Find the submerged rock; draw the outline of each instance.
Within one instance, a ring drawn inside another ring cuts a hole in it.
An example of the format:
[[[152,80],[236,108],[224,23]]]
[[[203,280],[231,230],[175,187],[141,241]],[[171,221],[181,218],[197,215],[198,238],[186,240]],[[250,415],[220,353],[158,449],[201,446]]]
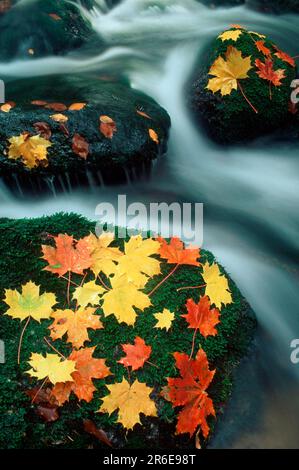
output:
[[[204,126],[209,136],[221,143],[239,142],[245,139],[250,139],[272,131],[287,123],[291,115],[289,111],[289,103],[292,90],[290,85],[296,76],[296,68],[295,61],[287,54],[279,49],[270,39],[256,32],[249,31],[237,26],[225,32],[216,39],[206,52],[192,79],[191,106],[195,115]]]
[[[70,2],[57,0],[35,0],[37,1],[21,2],[8,9],[5,14],[0,15],[0,61],[9,61],[22,58],[36,58],[50,55],[63,54],[80,47],[90,38],[93,33],[90,25],[83,17],[80,11],[75,5]]]
[[[42,179],[49,177],[63,178],[67,174],[73,185],[85,185],[89,176],[98,184],[102,178],[106,183],[125,182],[125,172],[133,169],[141,171],[166,150],[170,119],[166,111],[159,106],[153,99],[123,83],[87,76],[54,76],[20,80],[9,83],[6,88],[6,100],[13,103],[13,108],[3,109],[10,112],[0,111],[0,175],[9,187],[13,187],[16,177],[22,189],[39,192]],[[36,140],[38,135],[45,140]],[[36,148],[40,143],[44,148]],[[57,182],[58,187],[64,185]],[[68,182],[64,181],[66,187]]]

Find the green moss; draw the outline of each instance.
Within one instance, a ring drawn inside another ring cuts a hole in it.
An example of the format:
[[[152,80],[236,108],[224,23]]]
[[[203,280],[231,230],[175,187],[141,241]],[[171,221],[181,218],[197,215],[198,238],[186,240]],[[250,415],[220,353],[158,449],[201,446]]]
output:
[[[83,431],[82,419],[91,418],[98,426],[106,431],[116,447],[189,447],[193,445],[188,436],[176,437],[174,433],[175,427],[175,409],[159,395],[161,388],[166,385],[166,378],[177,374],[172,353],[179,350],[190,354],[193,332],[180,315],[185,312],[185,302],[191,296],[197,301],[200,293],[195,290],[177,292],[177,286],[198,284],[199,268],[191,266],[181,266],[176,272],[152,297],[153,306],[138,315],[135,327],[118,323],[113,315],[101,318],[105,329],[90,332],[91,345],[97,345],[94,357],[107,357],[107,364],[115,376],[106,378],[106,383],[120,381],[127,373],[126,369],[116,362],[123,355],[119,345],[130,342],[139,334],[152,348],[151,360],[157,367],[148,364],[130,375],[154,388],[153,397],[157,404],[159,419],[142,417],[143,426],[138,425],[126,435],[121,425],[116,423],[117,413],[111,415],[94,413],[99,409],[102,397],[108,393],[103,380],[95,380],[97,389],[92,403],[81,402],[79,408],[75,398],[61,408],[59,421],[46,424],[38,417],[24,392],[37,382],[22,372],[28,369],[28,362],[31,352],[50,352],[43,339],[47,332],[48,320],[40,323],[31,320],[24,336],[21,365],[17,366],[17,349],[21,327],[20,322],[2,314],[8,309],[4,302],[0,302],[0,338],[5,341],[6,363],[1,365],[0,412],[0,447],[30,448],[49,447],[78,448],[87,447],[92,443],[96,448],[101,445]],[[73,234],[77,239],[94,230],[94,223],[74,214],[58,214],[51,217],[17,220],[1,219],[0,224],[0,244],[1,248],[0,265],[0,298],[4,299],[4,288],[14,289],[31,280],[41,285],[43,291],[55,292],[60,302],[65,299],[66,282],[43,269],[45,263],[41,258],[41,245],[45,240],[47,233],[53,234],[64,233]],[[221,310],[221,323],[217,326],[218,334],[214,337],[205,338],[198,334],[195,348],[204,347],[211,365],[218,370],[209,391],[218,413],[230,395],[232,387],[232,371],[246,351],[255,329],[255,320],[248,305],[231,279],[229,283],[234,302]],[[166,307],[175,312],[175,320],[169,332],[154,328],[155,323],[152,313],[161,311]],[[162,273],[151,280],[147,287],[149,291],[169,272],[169,265],[162,263]],[[71,348],[62,341],[56,341],[55,346],[66,356]],[[204,251],[201,259],[211,262],[215,259],[211,253]],[[81,278],[74,275],[75,282]]]
[[[217,38],[209,47],[205,63],[197,73],[199,77],[193,86],[193,106],[206,124],[210,135],[220,142],[237,142],[247,138],[251,138],[274,130],[287,123],[290,115],[288,109],[291,91],[290,84],[296,76],[296,69],[275,55],[276,51],[274,44],[269,38],[262,38],[255,34],[244,31],[236,41],[231,40],[223,41]],[[253,110],[243,96],[240,89],[234,90],[229,95],[221,96],[220,91],[213,93],[206,88],[210,78],[209,71],[211,66],[219,56],[224,57],[228,46],[232,46],[241,51],[243,58],[250,56],[252,67],[248,74],[248,78],[239,80],[245,94],[254,107],[258,110],[257,115]],[[262,39],[271,51],[274,70],[285,69],[285,76],[280,87],[272,85],[270,92],[269,81],[263,79],[258,76],[254,60],[258,59],[264,62],[266,58],[257,48],[254,42]]]

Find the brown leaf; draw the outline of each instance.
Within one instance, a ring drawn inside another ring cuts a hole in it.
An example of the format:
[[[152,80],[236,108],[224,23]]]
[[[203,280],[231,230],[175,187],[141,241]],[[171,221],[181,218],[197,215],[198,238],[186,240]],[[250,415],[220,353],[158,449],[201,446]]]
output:
[[[61,122],[60,124],[60,128],[62,132],[63,132],[65,136],[69,137],[70,133],[68,128],[67,127],[65,123]]]
[[[33,126],[38,134],[42,137],[48,140],[50,139],[52,134],[51,129],[48,123],[44,122],[37,122],[33,124]]]
[[[86,106],[86,103],[74,103],[70,105],[69,108],[70,111],[78,111],[82,109]]]
[[[67,106],[62,103],[49,103],[45,105],[45,108],[53,110],[58,112],[65,111],[67,110]]]
[[[148,119],[152,119],[148,114],[142,111],[137,109],[136,111],[138,115],[139,115]]]
[[[292,114],[294,115],[298,113],[298,111],[297,104],[292,102],[293,101],[289,101],[288,107],[288,111]]]
[[[51,14],[47,15],[56,21],[59,21],[63,19],[58,15],[54,13],[49,13]]]
[[[44,421],[48,422],[52,422],[56,421],[59,417],[58,410],[57,412],[57,407],[41,405],[38,405],[35,411],[37,415],[38,415],[45,420]]]
[[[72,141],[72,149],[74,153],[78,155],[82,158],[86,160],[88,155],[89,155],[89,143],[79,134],[75,134]]]
[[[149,135],[152,141],[153,140],[155,143],[159,144],[159,139],[158,135],[153,129],[149,129]]]
[[[102,429],[98,429],[93,421],[88,419],[83,420],[84,430],[91,435],[95,437],[101,442],[109,446],[110,447],[112,447],[112,444],[107,435]]]
[[[107,138],[112,139],[115,132],[117,132],[117,129],[116,124],[113,120],[113,119],[108,116],[104,115],[103,115],[99,117],[100,121],[100,132]]]
[[[46,101],[40,100],[33,100],[35,101],[31,101],[32,106],[33,105],[40,106],[42,107],[47,105],[48,103]]]
[[[58,404],[55,398],[52,394],[52,390],[49,387],[41,389],[37,387],[32,389],[25,392],[27,396],[29,396],[34,404],[39,405],[35,409],[36,414],[42,418],[47,422],[52,422],[56,421],[59,417],[58,410]]]

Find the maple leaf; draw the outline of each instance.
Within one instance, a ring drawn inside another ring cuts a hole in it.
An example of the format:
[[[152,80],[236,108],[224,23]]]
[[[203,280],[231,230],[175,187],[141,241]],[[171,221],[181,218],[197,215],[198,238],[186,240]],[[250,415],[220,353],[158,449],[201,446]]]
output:
[[[100,121],[100,132],[107,138],[112,139],[115,132],[117,132],[117,129],[116,124],[113,120],[113,119],[108,116],[103,115],[99,117]]]
[[[107,276],[115,272],[115,264],[123,254],[117,247],[112,247],[110,246],[114,239],[114,233],[103,233],[98,237],[92,233],[86,237],[82,239],[82,242],[86,244],[90,253],[91,261],[90,268],[97,277],[101,271]],[[81,241],[77,242],[80,246]]]
[[[78,111],[83,109],[86,105],[86,103],[74,103],[70,105],[68,109],[70,110],[68,111]]]
[[[183,243],[180,239],[176,237],[172,237],[169,244],[168,244],[166,240],[161,237],[156,238],[160,244],[160,248],[159,253],[161,257],[167,259],[167,262],[171,264],[184,264],[196,266],[201,266],[200,262],[196,260],[200,257],[200,252],[199,248],[195,247],[191,247],[185,248]]]
[[[73,152],[82,158],[86,160],[89,154],[89,144],[84,137],[79,134],[74,134],[72,141],[72,148]]]
[[[110,394],[102,398],[103,403],[98,411],[103,413],[107,413],[111,414],[118,409],[118,417],[117,422],[121,423],[127,430],[132,429],[137,423],[141,424],[140,419],[140,412],[147,416],[157,416],[157,410],[154,401],[150,399],[150,394],[152,393],[153,389],[147,386],[147,385],[136,380],[130,385],[127,380],[123,379],[121,383],[117,383],[110,385],[106,385],[109,390]]]
[[[21,321],[28,317],[32,318],[39,322],[42,319],[48,319],[53,311],[53,307],[57,302],[55,295],[52,293],[45,293],[40,296],[40,287],[31,281],[22,286],[22,291],[20,294],[17,290],[5,289],[5,295],[4,302],[10,307],[6,313],[9,316],[20,319]]]
[[[138,289],[135,284],[129,281],[126,275],[121,276],[115,276],[111,281],[112,289],[107,292],[104,296],[104,301],[102,307],[105,316],[112,314],[114,314],[119,322],[123,322],[129,325],[134,325],[136,318],[136,312],[133,307],[143,310],[151,304],[149,297]]]
[[[183,406],[183,409],[179,412],[176,430],[177,434],[189,433],[191,437],[199,426],[205,438],[209,435],[209,427],[206,419],[210,415],[216,416],[212,400],[208,395],[206,391],[214,377],[215,371],[209,370],[209,365],[206,354],[201,348],[197,354],[195,359],[190,360],[187,354],[177,352],[173,354],[176,362],[176,366],[179,370],[181,378],[167,378],[168,384],[167,388],[162,393],[165,399],[171,402],[174,407]]]
[[[271,52],[269,48],[265,46],[265,42],[262,40],[258,40],[260,41],[256,41],[255,44],[258,50],[264,54],[266,56],[270,56],[271,54]]]
[[[110,447],[112,447],[112,444],[107,435],[103,429],[98,429],[94,422],[86,418],[83,422],[84,430],[88,433],[96,438],[101,442],[109,446]]]
[[[239,29],[235,30],[231,30],[223,32],[222,34],[218,36],[218,39],[221,39],[223,42],[228,40],[237,41],[240,36],[243,32]]]
[[[35,413],[42,418],[45,422],[53,422],[59,419],[58,408],[58,403],[52,395],[52,391],[50,387],[44,388],[36,387],[26,391],[26,395],[30,397],[31,399],[37,406],[35,409]]]
[[[252,68],[251,63],[251,56],[248,56],[242,59],[242,53],[232,46],[229,46],[225,55],[225,59],[220,56],[214,62],[210,69],[209,74],[216,77],[209,80],[207,87],[210,90],[214,93],[220,90],[222,96],[231,94],[232,90],[237,88],[238,84],[238,80],[248,78],[248,71]]]
[[[285,52],[280,50],[275,44],[274,47],[275,48],[277,52],[274,55],[278,57],[280,59],[287,63],[293,67],[297,66],[296,65],[295,61],[290,55]]]
[[[102,286],[98,285],[95,280],[83,284],[83,285],[76,288],[73,294],[73,299],[77,300],[78,305],[81,307],[85,307],[89,305],[95,306],[99,304],[99,296],[103,294],[105,290]]]
[[[47,150],[52,144],[48,140],[43,138],[38,135],[29,137],[29,134],[20,134],[22,135],[12,137],[8,140],[10,144],[8,154],[8,158],[15,160],[21,158],[25,166],[30,169],[34,168],[42,164],[46,167],[48,165],[47,154]]]
[[[126,354],[126,356],[117,361],[127,367],[131,366],[133,371],[143,367],[144,363],[148,360],[151,354],[152,350],[151,346],[147,346],[144,340],[137,336],[134,340],[134,345],[128,344],[121,344],[123,350]]]
[[[31,369],[26,371],[30,376],[38,378],[40,380],[48,378],[51,383],[55,385],[58,382],[64,382],[73,380],[71,375],[75,370],[75,362],[70,360],[65,360],[57,354],[46,354],[46,358],[42,354],[32,353],[29,362]]]
[[[164,309],[163,312],[154,314],[154,316],[158,321],[158,322],[155,326],[155,328],[159,328],[163,329],[164,328],[168,331],[171,326],[173,321],[175,317],[174,313],[169,311],[168,309]]]
[[[210,301],[208,296],[202,296],[198,304],[195,303],[193,299],[188,299],[186,305],[188,313],[183,316],[189,324],[189,328],[199,329],[200,332],[205,338],[210,335],[214,336],[219,332],[214,328],[220,322],[219,318],[220,314],[218,308],[211,309]]]
[[[64,383],[57,383],[52,390],[52,394],[55,398],[60,406],[69,400],[71,392],[75,394],[79,400],[84,400],[89,403],[93,398],[96,388],[93,383],[92,379],[103,379],[111,374],[110,369],[105,364],[105,359],[100,359],[92,357],[96,347],[91,347],[72,352],[68,359],[75,362],[76,370],[71,374],[73,382],[68,381]]]
[[[43,269],[62,276],[69,271],[77,274],[83,274],[84,270],[89,268],[91,264],[91,260],[87,244],[86,244],[81,240],[77,244],[77,246],[74,246],[74,238],[66,234],[60,234],[56,237],[53,237],[56,247],[54,247],[47,245],[42,245],[43,258],[50,264]]]
[[[117,276],[126,275],[128,280],[134,284],[138,288],[143,288],[148,280],[148,278],[160,273],[160,262],[151,256],[159,254],[160,244],[159,242],[151,238],[143,239],[141,235],[131,236],[129,241],[125,243],[124,250],[124,255],[118,259],[118,264],[115,270]]]
[[[281,84],[281,80],[286,77],[285,76],[285,71],[284,69],[280,69],[274,70],[273,67],[273,61],[269,58],[263,62],[258,59],[255,60],[255,64],[258,69],[257,73],[259,76],[261,78],[268,81],[275,86],[280,86]]]
[[[211,304],[214,304],[217,308],[221,309],[222,302],[224,305],[232,303],[232,296],[229,290],[228,281],[225,275],[220,274],[219,266],[214,262],[211,266],[207,261],[203,266],[203,271],[202,276],[206,284],[205,294],[210,298]]]
[[[159,139],[158,135],[155,130],[151,129],[149,129],[149,135],[151,139],[152,140],[157,144],[159,144]]]
[[[75,312],[69,309],[55,311],[51,316],[54,320],[49,328],[51,331],[51,338],[54,340],[62,338],[66,333],[67,335],[68,342],[72,343],[73,347],[78,349],[84,345],[84,342],[89,340],[87,328],[96,329],[101,329],[103,326],[98,315],[94,315],[95,308],[88,307],[86,308],[81,308],[76,311]]]

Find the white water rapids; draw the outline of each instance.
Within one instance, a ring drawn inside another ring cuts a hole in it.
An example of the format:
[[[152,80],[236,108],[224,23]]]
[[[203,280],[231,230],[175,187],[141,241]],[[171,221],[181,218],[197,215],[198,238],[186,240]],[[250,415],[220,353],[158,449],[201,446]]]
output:
[[[128,200],[148,203],[157,201],[204,202],[204,248],[211,250],[230,273],[256,313],[260,327],[257,344],[258,354],[252,361],[248,360],[239,374],[233,399],[217,430],[212,447],[298,447],[299,437],[299,366],[290,362],[290,341],[299,336],[299,236],[299,165],[298,146],[272,143],[270,138],[251,143],[245,147],[223,148],[213,145],[193,122],[185,106],[184,86],[198,54],[208,41],[232,23],[238,23],[268,35],[292,55],[299,54],[299,39],[298,15],[275,16],[265,15],[242,7],[211,10],[193,0],[124,0],[110,11],[105,0],[98,0],[98,8],[89,13],[82,8],[82,12],[92,23],[94,30],[107,42],[107,50],[98,54],[80,56],[76,54],[61,58],[56,57],[0,64],[0,75],[19,77],[73,72],[109,70],[120,71],[128,76],[133,86],[155,98],[171,114],[172,126],[168,155],[155,166],[151,180],[145,183],[111,188],[91,188],[90,193],[77,191],[44,200],[24,201],[14,198],[3,189],[0,195],[1,206],[0,216],[16,218],[26,216],[34,217],[59,211],[74,211],[95,219],[95,206],[101,201],[115,201],[117,194],[127,194]],[[246,402],[250,398],[259,406],[245,418]]]

